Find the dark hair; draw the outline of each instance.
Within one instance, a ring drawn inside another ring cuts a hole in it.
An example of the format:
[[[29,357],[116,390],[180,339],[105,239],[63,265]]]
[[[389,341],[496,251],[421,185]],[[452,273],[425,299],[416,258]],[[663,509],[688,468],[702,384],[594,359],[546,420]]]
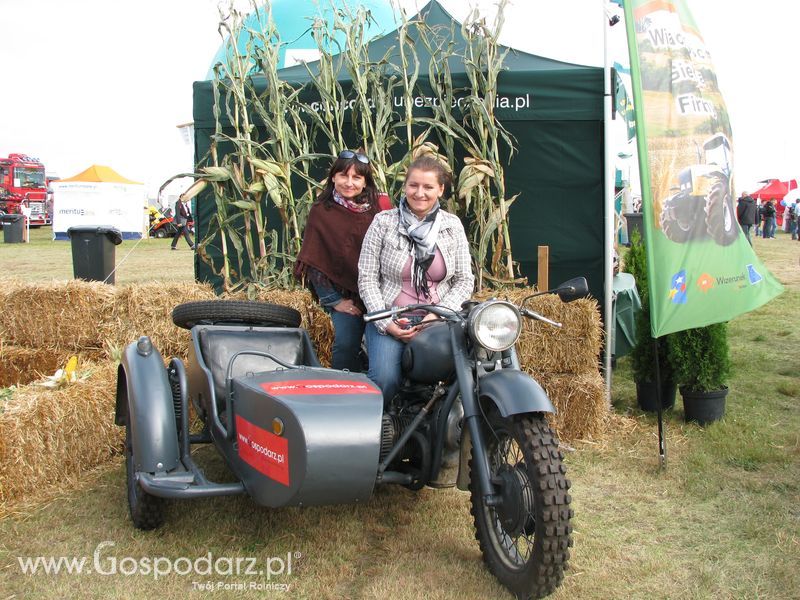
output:
[[[373,206],[377,206],[377,199],[378,193],[370,164],[362,163],[355,155],[347,159],[341,158],[336,158],[329,169],[325,186],[321,193],[317,196],[317,201],[330,205],[333,201],[334,184],[333,179],[336,174],[342,172],[347,172],[352,166],[356,174],[363,176],[365,180],[365,186],[360,196],[354,200],[359,203],[368,202]],[[358,150],[359,154],[363,151]]]
[[[436,173],[438,183],[447,189],[451,183],[451,176],[448,167],[440,161],[432,156],[426,155],[418,158],[412,161],[407,170],[407,176],[413,170],[418,170]]]

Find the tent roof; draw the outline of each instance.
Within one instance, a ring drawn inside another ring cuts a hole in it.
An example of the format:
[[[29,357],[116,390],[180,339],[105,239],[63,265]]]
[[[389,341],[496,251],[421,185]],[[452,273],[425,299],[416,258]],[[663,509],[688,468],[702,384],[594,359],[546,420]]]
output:
[[[789,190],[798,188],[796,180],[791,180],[787,182],[776,179],[771,179],[766,185],[752,193],[751,196],[758,199],[783,199]]]
[[[100,182],[121,183],[142,185],[142,183],[125,178],[110,167],[99,165],[93,165],[80,173],[71,177],[60,179],[58,183],[67,182]]]
[[[501,51],[507,50],[498,82],[500,95],[513,102],[524,101],[522,109],[513,104],[508,108],[498,105],[495,114],[502,121],[530,121],[534,120],[565,121],[583,120],[603,121],[603,68],[573,64],[535,55],[502,46]],[[419,13],[419,18],[445,38],[451,41],[453,54],[449,60],[449,69],[453,76],[454,87],[461,89],[469,86],[464,60],[458,56],[465,52],[466,42],[461,32],[461,25],[435,0],[431,0]],[[213,81],[194,82],[194,118],[195,130],[215,127]],[[377,61],[385,60],[391,65],[400,65],[399,48],[399,31],[395,30],[369,42],[368,50],[370,59]],[[430,85],[427,68],[431,58],[415,26],[411,24],[407,35],[413,42],[419,60],[420,70],[418,82],[423,90]],[[281,69],[278,73],[281,80],[301,85],[308,84],[319,68],[319,61]],[[334,68],[339,70],[338,80],[348,86],[351,80],[348,70],[341,67],[342,55],[335,55]],[[267,88],[267,82],[263,75],[256,75],[252,81],[255,92],[260,94]],[[303,98],[310,102],[313,90],[307,89]],[[227,115],[223,110],[219,118],[226,124]]]
[[[511,71],[581,70],[598,68],[560,61],[528,53],[500,45],[500,51],[509,51],[503,62],[504,69]],[[463,54],[467,44],[461,33],[461,24],[445,10],[437,0],[431,0],[414,18],[424,21],[427,26],[437,31],[453,29],[456,35],[446,37],[454,42],[453,53]],[[379,60],[386,57],[395,64],[400,64],[398,45],[398,29],[369,41],[369,57]],[[407,36],[414,41],[420,64],[421,72],[425,72],[431,57],[421,42],[415,26],[411,25]],[[310,78],[304,65],[301,64],[281,69],[281,77],[285,80],[305,81]],[[452,73],[465,73],[465,66],[463,60],[459,60],[457,56],[450,58],[450,69]],[[307,65],[313,71],[317,71],[318,61]]]

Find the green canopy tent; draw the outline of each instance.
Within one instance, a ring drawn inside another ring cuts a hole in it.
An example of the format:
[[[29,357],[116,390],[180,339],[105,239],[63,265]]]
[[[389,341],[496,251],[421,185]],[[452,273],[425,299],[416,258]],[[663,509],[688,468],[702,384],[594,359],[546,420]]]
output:
[[[510,210],[510,228],[513,257],[532,284],[537,280],[538,246],[549,246],[551,285],[582,274],[586,275],[593,297],[603,299],[604,230],[603,225],[603,68],[571,64],[512,50],[504,61],[505,71],[499,75],[496,114],[505,127],[516,139],[517,152],[505,169],[507,196],[521,194]],[[215,130],[213,81],[194,83],[195,160],[198,164],[207,153]],[[428,25],[452,32],[457,52],[465,46],[459,24],[434,0],[419,13]],[[397,31],[369,42],[369,55],[377,60],[399,44]],[[201,197],[198,205],[196,225],[200,239],[205,237],[215,206]],[[422,44],[415,44],[422,67],[418,83],[422,95],[414,114],[426,114],[424,90],[428,88],[427,63]],[[298,84],[311,81],[305,66],[299,65],[278,71],[282,80]],[[196,258],[196,278],[219,286],[220,279],[207,264]],[[454,87],[466,87],[468,83],[463,64],[454,57],[451,62]],[[267,82],[255,77],[256,92],[263,92]],[[346,72],[342,71],[341,82],[346,94],[350,89]],[[313,101],[314,89],[307,85],[304,100]],[[258,131],[262,139],[268,139],[269,131]],[[389,61],[399,65],[397,53]],[[308,65],[313,71],[315,62]]]

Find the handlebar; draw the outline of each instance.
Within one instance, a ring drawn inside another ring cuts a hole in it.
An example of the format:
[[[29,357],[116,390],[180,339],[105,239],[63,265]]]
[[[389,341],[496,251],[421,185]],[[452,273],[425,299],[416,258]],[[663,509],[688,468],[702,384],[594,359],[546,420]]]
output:
[[[438,316],[445,319],[451,320],[458,317],[459,313],[449,308],[436,305],[426,304],[414,304],[405,306],[391,308],[366,314],[362,319],[366,322],[370,322],[396,316],[403,313],[421,310],[425,310]],[[563,324],[559,322],[549,319],[540,314],[520,306],[518,308],[521,315],[546,323],[555,327],[562,328]]]
[[[563,327],[563,324],[549,319],[540,314],[525,308],[520,307],[519,309],[521,314],[526,317],[541,321],[551,325],[559,328]]]
[[[407,306],[395,307],[366,314],[362,319],[366,322],[370,322],[387,318],[400,314],[420,310],[424,310],[444,318],[451,318],[459,313],[449,308],[430,304],[412,304]]]

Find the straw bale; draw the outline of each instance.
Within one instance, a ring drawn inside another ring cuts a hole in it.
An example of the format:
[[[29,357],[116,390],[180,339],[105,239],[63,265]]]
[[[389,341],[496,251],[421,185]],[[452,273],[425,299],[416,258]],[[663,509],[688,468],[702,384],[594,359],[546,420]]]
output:
[[[603,335],[599,311],[595,299],[581,299],[566,304],[554,295],[544,295],[531,299],[526,303],[526,307],[552,320],[562,323],[563,327],[559,328],[532,319],[524,318],[523,330],[518,343],[518,353],[522,367],[531,371],[553,373],[567,373],[578,374],[597,370]],[[512,288],[500,291],[482,292],[475,297],[485,299],[491,296],[508,300],[517,305],[527,296],[534,293],[533,289]]]
[[[71,280],[67,282],[31,283],[18,280],[4,280],[0,296],[5,310],[0,328],[0,336],[6,343],[29,348],[48,348],[59,353],[80,351],[93,356],[101,356],[103,352],[104,323],[108,321],[114,295],[114,287],[98,282],[89,282],[81,280]]]
[[[107,347],[123,348],[143,335],[150,336],[154,345],[165,359],[172,356],[177,356],[186,359],[190,338],[189,332],[174,325],[171,318],[172,309],[183,302],[218,299],[210,285],[197,283],[162,283],[154,282],[121,286],[116,289],[111,317],[105,328],[107,335],[105,342]]]
[[[65,365],[71,353],[55,353],[48,349],[35,349],[5,344],[0,344],[0,388],[12,385],[24,385],[42,378],[47,375],[51,375],[58,369]]]
[[[581,374],[541,374],[535,378],[545,390],[558,412],[549,419],[563,441],[590,439],[601,434],[609,413],[609,408],[606,398],[604,381],[599,373],[595,371]]]
[[[82,474],[107,461],[122,450],[124,430],[114,424],[114,412],[117,365],[109,361],[102,363],[85,363],[79,365],[79,373],[90,373],[86,379],[53,390],[33,384],[15,390],[11,398],[5,402],[0,417],[0,505],[31,495],[48,486],[69,486]]]

